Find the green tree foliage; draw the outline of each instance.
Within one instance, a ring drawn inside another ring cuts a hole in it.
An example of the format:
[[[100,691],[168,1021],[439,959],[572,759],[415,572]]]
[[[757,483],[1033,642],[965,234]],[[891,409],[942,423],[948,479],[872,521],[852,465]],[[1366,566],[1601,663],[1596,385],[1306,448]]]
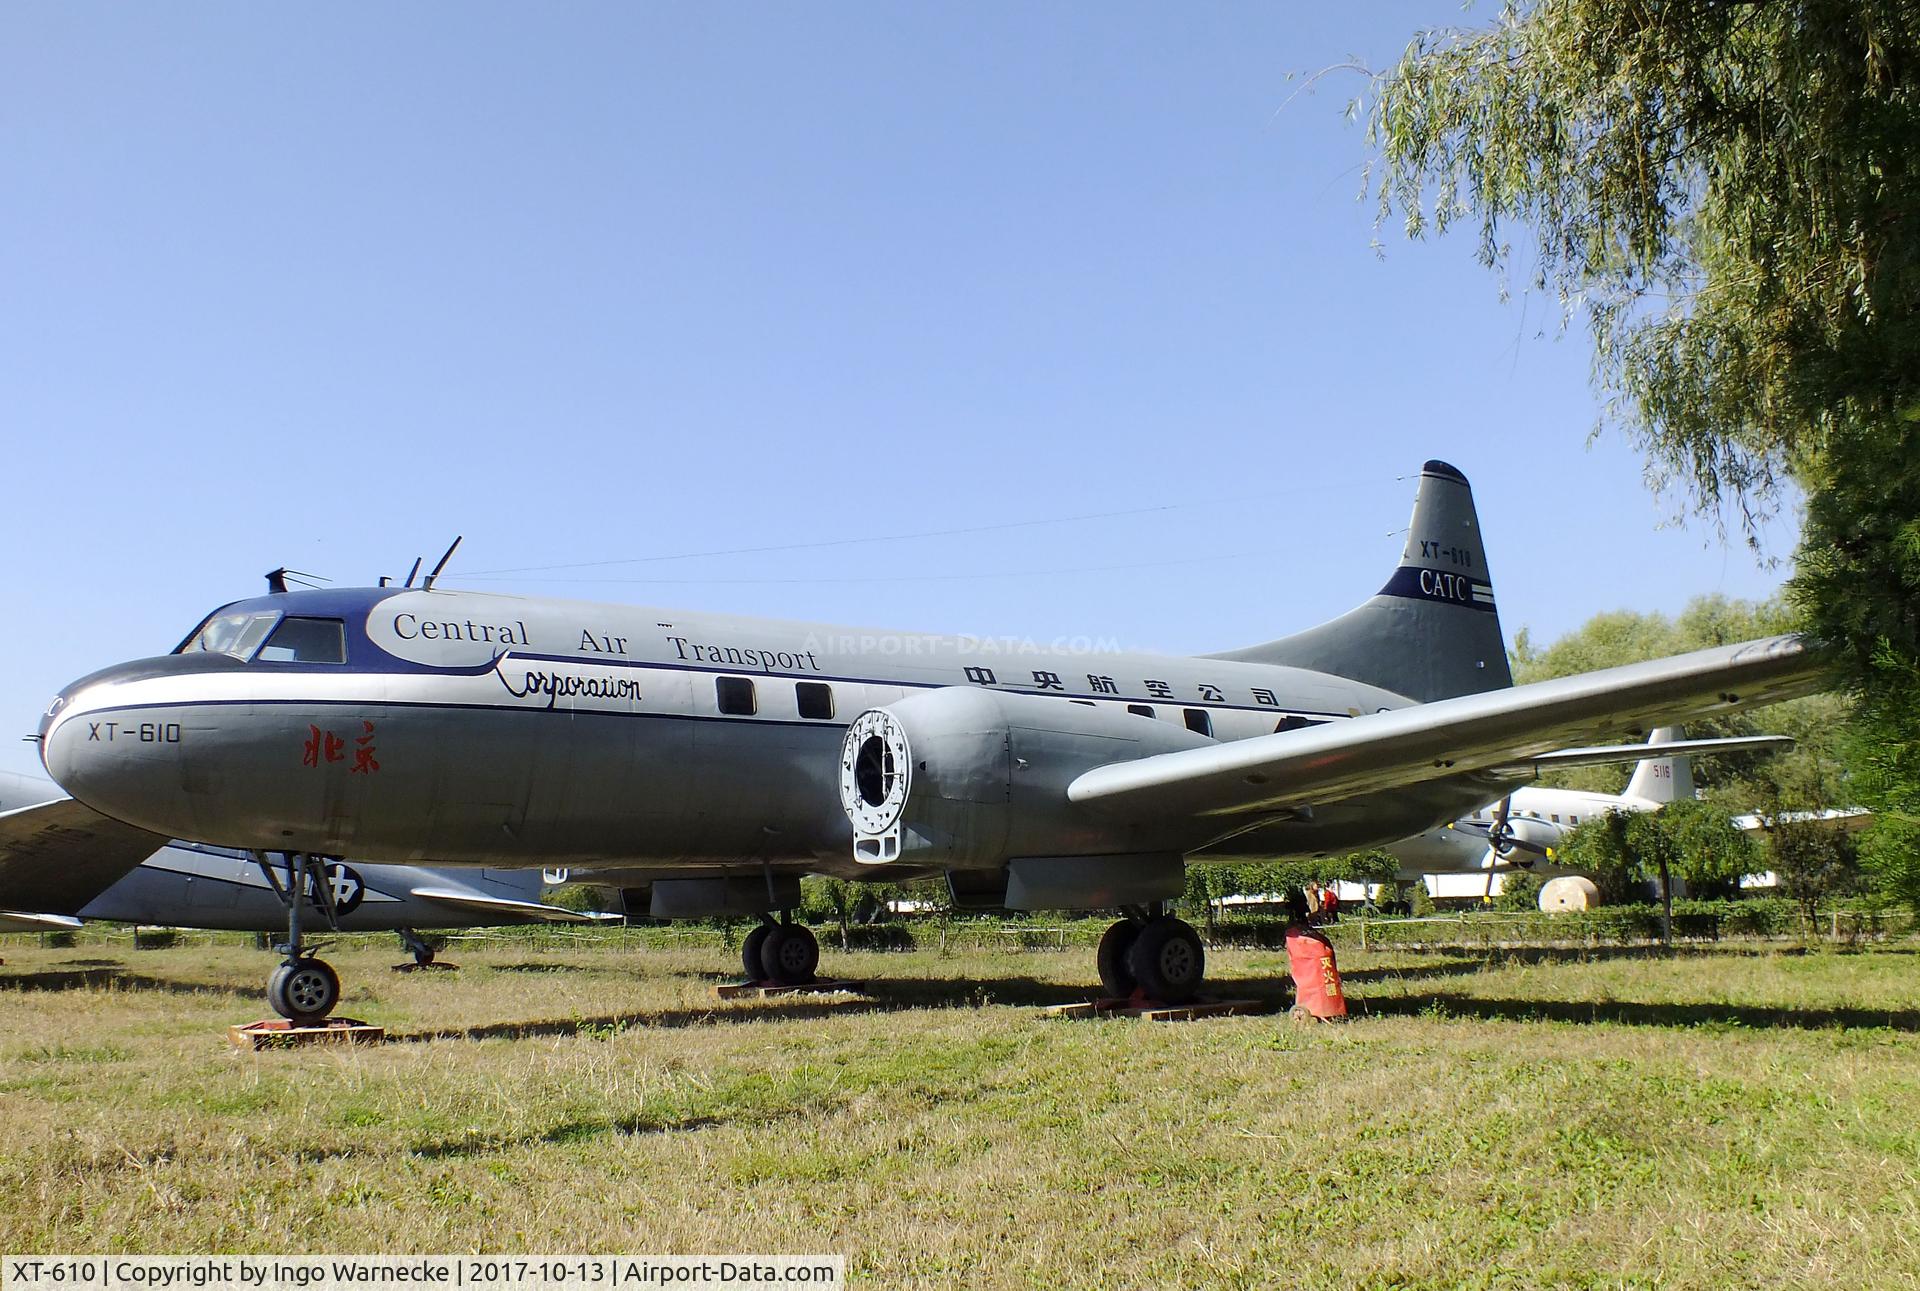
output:
[[[1540,875],[1524,870],[1508,871],[1502,878],[1501,889],[1494,903],[1496,909],[1514,912],[1530,912],[1537,909],[1539,892],[1545,881]]]
[[[1412,237],[1468,220],[1478,226],[1480,258],[1507,278],[1516,260],[1510,230],[1531,231],[1521,253],[1534,287],[1555,293],[1568,320],[1584,319],[1594,338],[1594,375],[1611,421],[1646,451],[1652,481],[1679,491],[1704,515],[1737,505],[1744,520],[1777,503],[1789,479],[1807,498],[1793,597],[1813,636],[1832,649],[1874,740],[1899,746],[1894,766],[1868,776],[1867,806],[1909,813],[1920,765],[1920,220],[1920,8],[1906,0],[1509,0],[1485,27],[1424,34],[1374,83],[1369,136],[1380,155],[1371,179],[1383,222],[1398,211]]]
[[[1555,863],[1586,875],[1594,882],[1604,903],[1613,904],[1641,899],[1637,857],[1629,842],[1630,812],[1611,811],[1588,818],[1570,832],[1555,856]]]
[[[885,907],[885,902],[900,893],[893,885],[858,882],[830,877],[811,876],[802,879],[802,916],[814,921],[830,921],[837,926],[842,948],[850,944],[852,927],[857,923],[872,922]]]
[[[1873,804],[1877,814],[1872,827],[1860,840],[1861,859],[1876,888],[1905,903],[1920,916],[1920,740],[1915,739],[1911,724],[1898,719],[1889,707],[1870,702],[1848,730],[1845,743],[1847,759],[1863,801]],[[1882,694],[1888,705],[1904,702],[1920,712],[1920,668],[1901,666],[1889,659],[1883,663],[1889,682]]]
[[[1783,894],[1796,902],[1805,918],[1812,920],[1823,901],[1860,892],[1865,887],[1855,838],[1850,834],[1817,820],[1795,819],[1792,813],[1777,811],[1762,814],[1765,827],[1765,857],[1776,876]]]
[[[1370,851],[1335,857],[1224,865],[1190,864],[1186,871],[1186,890],[1182,900],[1189,909],[1204,913],[1210,929],[1218,914],[1220,902],[1229,897],[1269,895],[1278,896],[1311,885],[1328,885],[1341,881],[1372,884],[1391,881],[1398,872],[1398,861],[1386,852]]]
[[[1859,840],[1859,852],[1863,870],[1875,888],[1892,899],[1905,903],[1916,915],[1920,917],[1920,823],[1909,816],[1881,816]]]
[[[1480,259],[1505,274],[1514,260],[1510,229],[1531,229],[1531,280],[1591,325],[1596,376],[1615,416],[1647,450],[1657,480],[1682,487],[1702,506],[1770,499],[1783,480],[1830,453],[1835,432],[1910,426],[1920,380],[1920,172],[1913,144],[1920,117],[1920,11],[1900,0],[1536,0],[1509,0],[1485,28],[1422,34],[1374,86],[1370,138],[1379,151],[1376,190],[1383,222],[1397,209],[1412,237],[1468,219],[1478,224]]]
[[[1571,831],[1554,862],[1589,876],[1609,904],[1643,899],[1646,884],[1660,880],[1663,861],[1669,877],[1684,881],[1695,895],[1731,895],[1741,877],[1767,867],[1750,842],[1718,807],[1697,801],[1677,801],[1654,812],[1611,811],[1589,819]]]

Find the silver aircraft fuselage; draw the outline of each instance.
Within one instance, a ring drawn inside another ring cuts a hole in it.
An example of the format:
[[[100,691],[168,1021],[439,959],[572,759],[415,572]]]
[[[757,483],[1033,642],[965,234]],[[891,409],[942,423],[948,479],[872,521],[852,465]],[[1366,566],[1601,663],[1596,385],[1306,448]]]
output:
[[[222,846],[354,856],[389,863],[579,867],[627,862],[689,872],[777,865],[855,874],[851,828],[837,792],[843,734],[859,713],[928,689],[974,688],[1108,710],[1124,721],[1153,722],[1159,744],[1190,748],[1406,706],[1413,701],[1373,686],[1305,669],[1223,659],[1086,650],[1035,643],[892,632],[475,593],[384,588],[287,592],[236,602],[209,617],[181,652],[110,668],[72,684],[54,701],[40,727],[45,767],[68,792],[103,813],[160,834]],[[1496,797],[1510,782],[1469,775],[1351,800],[1309,819],[1273,822],[1222,845],[1220,823],[1194,819],[1130,826],[1112,849],[1256,855],[1308,854],[1384,843],[1432,828]],[[282,623],[299,619],[302,635],[340,646],[276,649]]]

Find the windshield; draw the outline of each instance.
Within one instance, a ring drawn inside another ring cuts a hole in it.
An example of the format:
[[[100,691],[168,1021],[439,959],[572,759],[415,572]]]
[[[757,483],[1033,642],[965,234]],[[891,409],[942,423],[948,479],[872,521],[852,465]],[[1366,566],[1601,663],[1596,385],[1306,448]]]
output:
[[[341,663],[346,661],[343,620],[302,617],[288,617],[275,629],[258,655],[259,660],[270,662]]]
[[[227,654],[243,660],[249,659],[280,616],[277,612],[254,611],[217,614],[211,617],[179,647],[176,653],[210,652]]]

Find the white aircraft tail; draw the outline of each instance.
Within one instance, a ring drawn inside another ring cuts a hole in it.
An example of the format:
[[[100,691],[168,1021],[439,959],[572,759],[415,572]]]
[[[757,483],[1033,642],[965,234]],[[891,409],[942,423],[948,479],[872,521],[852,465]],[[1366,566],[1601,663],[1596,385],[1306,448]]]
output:
[[[1695,785],[1692,777],[1689,756],[1649,757],[1637,762],[1624,796],[1661,804],[1695,797]],[[1647,743],[1651,747],[1684,738],[1684,731],[1676,726],[1653,729]]]
[[[1345,615],[1294,636],[1212,657],[1306,668],[1358,680],[1424,702],[1508,687],[1512,682],[1470,485],[1458,470],[1444,462],[1430,460],[1423,466],[1404,555],[1381,592]]]

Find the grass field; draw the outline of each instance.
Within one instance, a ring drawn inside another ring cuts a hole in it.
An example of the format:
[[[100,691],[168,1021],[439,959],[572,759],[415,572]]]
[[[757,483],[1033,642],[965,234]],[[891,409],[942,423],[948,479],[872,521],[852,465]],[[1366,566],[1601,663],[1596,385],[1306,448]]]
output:
[[[1911,946],[1853,953],[1722,948],[1670,957],[1627,951],[1576,956],[1378,953],[1343,957],[1359,1022],[1305,1028],[1268,1015],[1172,1024],[1044,1019],[1035,1006],[1087,997],[1086,952],[827,953],[823,969],[872,982],[873,999],[714,1000],[734,961],[726,950],[476,944],[455,949],[459,973],[395,974],[392,943],[361,942],[329,953],[348,983],[345,1011],[389,1027],[387,1046],[242,1055],[225,1047],[225,1024],[258,1016],[268,955],[234,944],[135,951],[124,941],[57,950],[7,938],[0,976],[0,1251],[847,1253],[856,1286],[1143,1286],[1914,1285],[1920,1282],[1920,954]],[[1216,954],[1218,985],[1277,1000],[1284,961],[1269,951]]]

